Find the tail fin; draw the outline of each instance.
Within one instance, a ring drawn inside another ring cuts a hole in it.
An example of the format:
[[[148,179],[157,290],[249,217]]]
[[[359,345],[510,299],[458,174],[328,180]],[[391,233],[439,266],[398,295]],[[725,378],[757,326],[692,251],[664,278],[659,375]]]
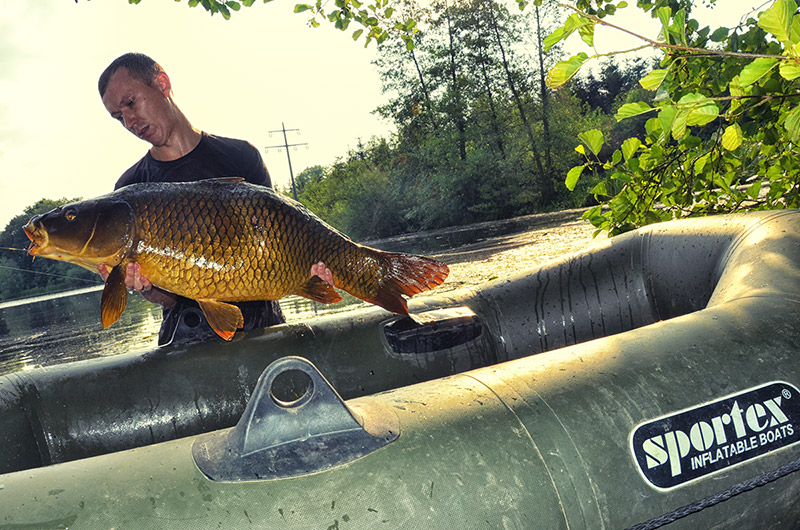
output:
[[[421,292],[429,290],[443,283],[449,274],[449,268],[445,264],[423,256],[395,253],[381,253],[387,265],[386,273],[381,286],[374,298],[366,301],[380,306],[395,313],[408,315],[407,301],[400,295],[412,296]]]

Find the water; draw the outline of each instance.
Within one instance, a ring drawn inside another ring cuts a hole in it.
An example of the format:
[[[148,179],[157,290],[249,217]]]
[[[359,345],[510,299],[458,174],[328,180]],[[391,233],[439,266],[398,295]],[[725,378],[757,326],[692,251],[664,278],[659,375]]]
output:
[[[102,285],[58,294],[0,303],[0,375],[20,370],[111,355],[151,350],[156,347],[161,319],[161,308],[136,295],[129,296],[126,310],[115,324],[104,330],[100,323],[100,302]],[[288,321],[301,321],[320,314],[350,310],[367,304],[342,292],[343,302],[325,306],[293,295],[279,301]]]

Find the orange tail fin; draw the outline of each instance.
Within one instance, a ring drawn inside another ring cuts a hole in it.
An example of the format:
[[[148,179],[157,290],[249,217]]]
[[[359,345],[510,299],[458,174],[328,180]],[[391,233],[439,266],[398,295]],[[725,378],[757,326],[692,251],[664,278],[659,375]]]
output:
[[[395,313],[408,315],[407,301],[400,295],[412,296],[421,292],[429,290],[443,283],[449,274],[449,268],[445,264],[426,257],[406,254],[392,253],[382,253],[382,257],[386,260],[387,265],[386,274],[382,285],[373,299],[365,300]]]

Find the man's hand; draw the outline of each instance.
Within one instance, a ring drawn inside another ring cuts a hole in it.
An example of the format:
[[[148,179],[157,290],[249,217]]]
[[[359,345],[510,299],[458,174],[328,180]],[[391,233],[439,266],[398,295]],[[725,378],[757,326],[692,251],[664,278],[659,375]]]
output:
[[[138,263],[128,263],[126,267],[125,286],[130,291],[136,290],[144,297],[151,302],[156,303],[165,307],[170,307],[175,304],[177,297],[171,293],[153,287],[152,283],[145,277],[141,275],[140,267]],[[108,268],[105,264],[98,264],[98,271],[105,283],[110,273]]]
[[[135,290],[140,292],[144,291],[146,292],[152,290],[152,284],[148,279],[141,275],[140,267],[138,263],[129,263],[126,268],[125,285],[129,291]],[[98,270],[104,282],[106,282],[110,272],[105,264],[100,264],[98,266]]]
[[[316,275],[326,282],[332,286],[334,286],[333,276],[331,270],[327,268],[323,262],[319,262],[313,265],[312,265],[309,276],[312,277]]]

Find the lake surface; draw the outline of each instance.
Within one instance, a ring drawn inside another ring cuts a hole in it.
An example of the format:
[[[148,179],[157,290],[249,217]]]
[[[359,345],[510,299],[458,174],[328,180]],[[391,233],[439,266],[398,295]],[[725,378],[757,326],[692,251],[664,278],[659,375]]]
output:
[[[161,319],[161,308],[145,300],[137,294],[129,296],[126,309],[119,320],[107,329],[103,330],[100,321],[100,300],[103,286],[98,286],[52,295],[0,303],[0,375],[30,368],[111,355],[150,350],[156,347]],[[324,306],[296,296],[285,297],[280,303],[288,322],[303,320],[320,314],[350,310],[366,304],[342,292],[343,302]]]

